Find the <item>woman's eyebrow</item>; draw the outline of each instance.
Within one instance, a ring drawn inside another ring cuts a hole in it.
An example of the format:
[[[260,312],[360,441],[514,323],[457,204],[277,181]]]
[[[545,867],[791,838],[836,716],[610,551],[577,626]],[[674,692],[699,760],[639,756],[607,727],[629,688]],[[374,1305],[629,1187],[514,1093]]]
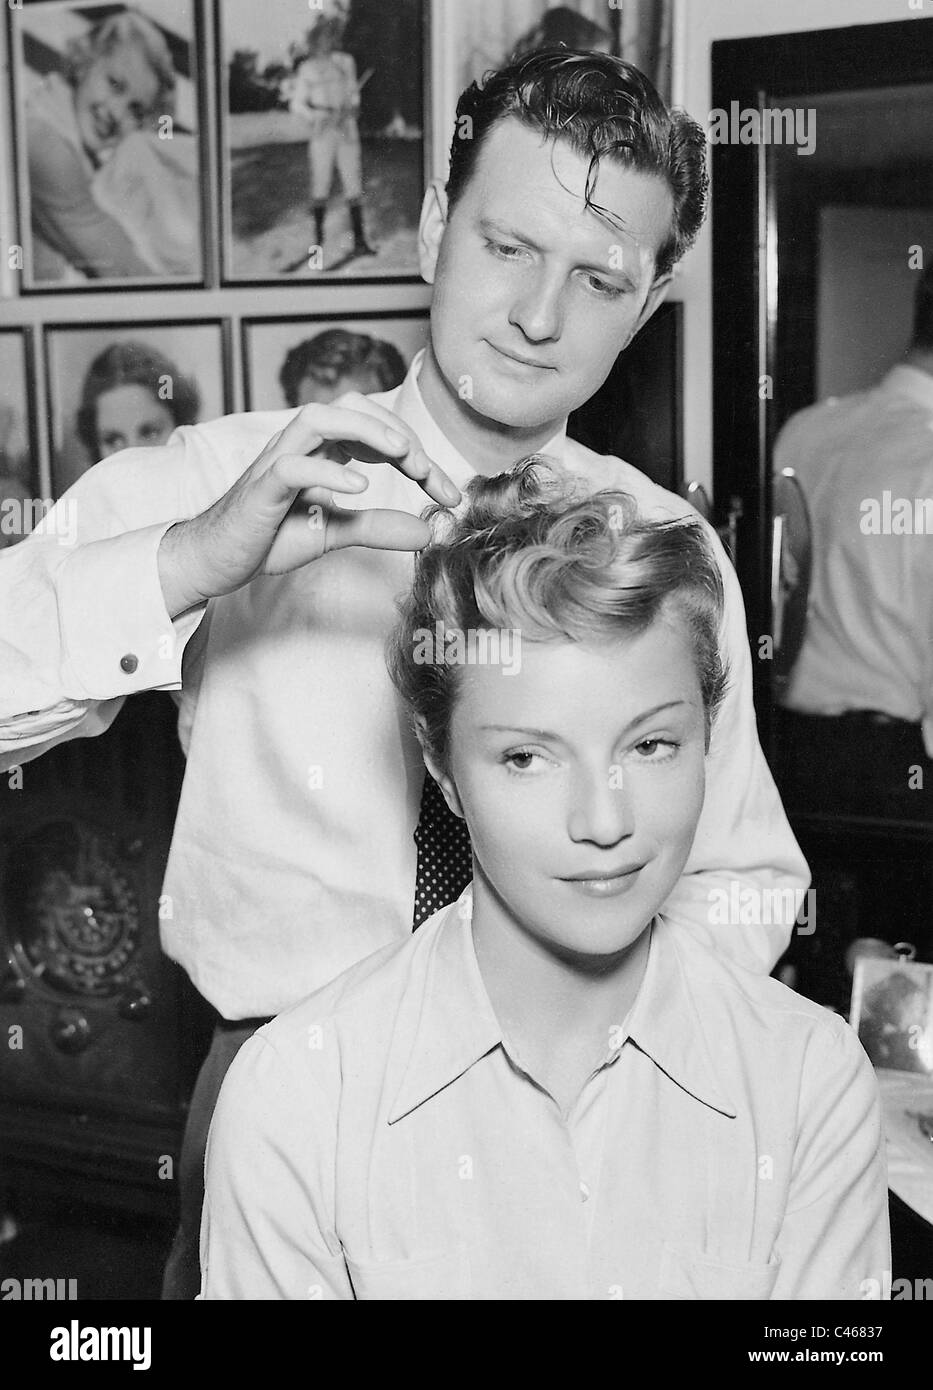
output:
[[[484,724],[479,727],[480,731],[507,733],[541,738],[559,742],[563,741],[560,735],[551,730],[513,725]],[[664,711],[687,705],[691,702],[681,699],[661,703],[633,718],[619,736],[623,737],[636,727]]]

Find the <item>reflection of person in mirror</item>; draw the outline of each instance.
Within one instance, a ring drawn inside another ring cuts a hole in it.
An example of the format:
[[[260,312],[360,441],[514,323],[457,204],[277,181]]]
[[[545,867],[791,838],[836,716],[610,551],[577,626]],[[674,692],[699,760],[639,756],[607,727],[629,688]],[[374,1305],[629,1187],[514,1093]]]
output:
[[[85,377],[76,419],[77,433],[91,460],[102,459],[125,449],[163,445],[177,426],[195,423],[199,415],[200,401],[197,385],[182,374],[171,361],[153,348],[137,341],[112,344],[94,359]]]
[[[326,330],[303,342],[289,351],[278,376],[286,402],[292,407],[313,403],[326,404],[350,391],[370,394],[391,390],[401,384],[406,374],[406,364],[400,352],[393,344],[367,335],[337,328]]]
[[[775,443],[775,470],[791,467],[798,476],[810,510],[813,535],[813,565],[805,636],[778,717],[778,781],[796,801],[819,795],[825,808],[910,820],[933,821],[933,391],[933,268],[927,267],[917,286],[912,340],[905,356],[872,389],[815,404],[788,420]],[[826,769],[828,777],[812,778],[816,765]]]
[[[26,105],[27,155],[35,279],[143,277],[194,273],[198,262],[197,227],[191,211],[197,206],[196,163],[193,137],[173,131],[171,123],[176,76],[168,46],[160,30],[141,15],[128,11],[101,21],[66,49],[64,75],[52,71],[33,88]]]
[[[859,1037],[874,1065],[881,1068],[925,1073],[933,1071],[930,1030],[928,989],[900,970],[866,990],[859,1022]]]
[[[343,20],[336,16],[321,18],[308,35],[305,58],[297,64],[291,84],[290,111],[306,119],[309,125],[308,150],[311,192],[316,244],[324,249],[325,220],[335,168],[339,172],[349,209],[353,234],[352,257],[372,256],[376,253],[365,238],[362,214],[362,155],[357,119],[360,103],[360,92],[355,63],[351,55],[338,49],[343,36]]]

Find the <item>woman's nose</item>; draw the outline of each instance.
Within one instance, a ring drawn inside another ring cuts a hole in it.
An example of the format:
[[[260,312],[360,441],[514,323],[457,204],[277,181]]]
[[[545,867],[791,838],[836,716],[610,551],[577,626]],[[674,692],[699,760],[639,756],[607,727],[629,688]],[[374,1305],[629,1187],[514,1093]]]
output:
[[[568,824],[569,836],[575,841],[588,841],[608,848],[634,833],[635,823],[633,797],[620,766],[612,765],[608,770],[604,768],[579,777],[575,783]]]

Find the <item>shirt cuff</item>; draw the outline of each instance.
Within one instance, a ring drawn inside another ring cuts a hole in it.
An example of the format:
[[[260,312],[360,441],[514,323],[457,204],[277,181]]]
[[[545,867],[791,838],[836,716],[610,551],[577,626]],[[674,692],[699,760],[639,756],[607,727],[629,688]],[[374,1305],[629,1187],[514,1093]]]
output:
[[[102,700],[146,690],[169,690],[181,688],[181,666],[185,645],[198,626],[207,606],[203,603],[172,620],[166,608],[158,574],[158,549],[163,536],[175,520],[79,546],[60,568],[56,583],[67,694],[72,698]]]

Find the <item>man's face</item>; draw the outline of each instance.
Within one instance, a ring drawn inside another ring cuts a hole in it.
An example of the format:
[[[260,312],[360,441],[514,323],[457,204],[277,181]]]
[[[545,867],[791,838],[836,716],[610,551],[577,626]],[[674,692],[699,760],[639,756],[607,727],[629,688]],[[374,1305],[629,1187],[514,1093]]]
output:
[[[160,84],[142,49],[132,43],[126,43],[96,58],[84,74],[75,91],[75,112],[78,131],[85,148],[95,154],[118,143],[127,135],[140,127],[155,105]]]
[[[657,253],[669,234],[673,201],[662,179],[627,169],[608,159],[602,162],[592,199],[615,216],[614,226],[583,205],[588,162],[565,142],[549,140],[508,117],[490,131],[469,182],[449,216],[436,258],[431,324],[434,356],[447,388],[484,417],[508,426],[530,429],[561,419],[592,396],[607,376],[617,356],[658,301],[658,291],[651,296]]]
[[[520,669],[509,674],[492,665],[463,667],[451,725],[448,792],[469,826],[476,864],[474,895],[493,929],[530,935],[552,953],[579,958],[608,957],[633,945],[673,889],[686,863],[704,798],[705,724],[701,693],[691,643],[680,618],[660,619],[638,637],[590,646],[564,641],[522,643]]]

